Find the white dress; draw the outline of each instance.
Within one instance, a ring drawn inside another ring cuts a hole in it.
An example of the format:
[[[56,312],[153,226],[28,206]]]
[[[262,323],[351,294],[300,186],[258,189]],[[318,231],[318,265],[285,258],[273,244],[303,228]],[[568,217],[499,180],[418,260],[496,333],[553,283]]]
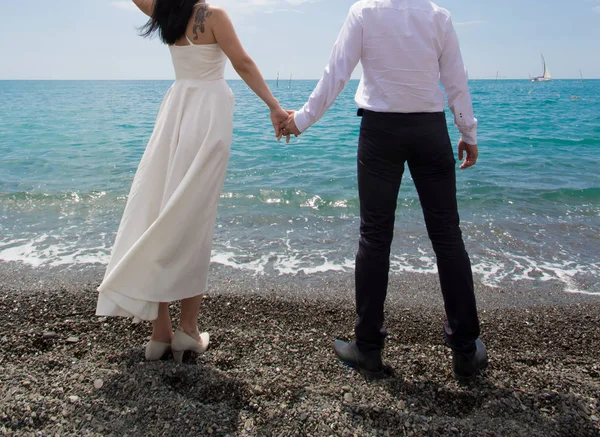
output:
[[[224,79],[226,57],[219,45],[193,45],[188,38],[189,46],[169,46],[177,79],[166,94],[157,118],[155,127],[135,176],[103,282],[100,286],[96,315],[131,317],[140,320],[155,320],[158,315],[158,304],[192,297],[202,294],[206,289],[217,209],[228,163],[233,130],[234,95]]]

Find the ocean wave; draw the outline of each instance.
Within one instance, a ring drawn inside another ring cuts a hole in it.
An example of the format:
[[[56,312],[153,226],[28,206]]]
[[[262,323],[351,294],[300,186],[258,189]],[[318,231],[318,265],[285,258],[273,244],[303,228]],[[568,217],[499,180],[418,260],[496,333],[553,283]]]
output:
[[[582,201],[596,201],[600,202],[600,187],[592,187],[594,188],[575,189],[561,188],[557,189],[537,190],[537,194],[542,198],[546,200],[556,201],[559,200],[569,200],[578,199]]]
[[[91,264],[107,264],[110,258],[110,249],[104,245],[93,247],[81,248],[76,245],[58,241],[54,238],[44,234],[33,240],[19,240],[6,243],[0,244],[0,261],[9,262],[19,262],[34,267],[54,267]]]
[[[261,189],[253,192],[224,192],[221,196],[221,204],[224,206],[233,206],[237,208],[253,204],[258,206],[262,204],[273,205],[285,205],[316,210],[321,210],[330,208],[337,209],[353,209],[358,210],[359,204],[358,197],[344,198],[337,198],[333,196],[328,196],[324,194],[309,193],[298,189],[276,190],[269,190]]]
[[[555,282],[562,285],[565,292],[600,295],[600,263],[585,264],[564,259],[544,260],[523,254],[497,250],[487,250],[472,256],[474,276],[484,285],[497,288],[521,281],[536,283]],[[257,276],[295,276],[300,274],[309,275],[328,273],[348,273],[354,270],[353,252],[342,254],[339,249],[322,249],[296,248],[288,241],[276,244],[268,243],[272,250],[248,251],[228,242],[215,245],[211,259],[213,264],[247,272]],[[106,265],[110,258],[110,247],[104,238],[104,244],[83,248],[74,243],[68,243],[47,235],[40,235],[37,239],[12,241],[0,244],[0,262],[18,262],[34,267],[65,267],[93,264]],[[391,255],[390,272],[394,274],[412,273],[421,274],[438,274],[435,258],[430,252],[417,246],[417,251]]]
[[[519,207],[522,213],[527,211],[542,216],[556,212],[556,202],[564,203],[561,213],[568,211],[572,214],[580,214],[586,216],[600,216],[600,188],[593,187],[580,189],[543,187],[539,181],[534,184],[537,188],[517,187],[510,187],[474,181],[472,185],[461,191],[459,199],[461,212],[466,213],[484,208],[491,208],[501,216],[513,214],[514,205]],[[226,217],[229,211],[239,211],[248,208],[253,209],[253,214],[260,214],[260,209],[265,206],[278,206],[282,213],[296,214],[297,209],[312,210],[331,215],[347,214],[358,215],[360,203],[357,193],[324,193],[320,190],[311,192],[297,189],[275,190],[258,189],[254,190],[245,189],[241,191],[226,191],[221,196],[219,207]],[[41,214],[57,207],[65,208],[76,207],[80,209],[93,207],[97,213],[102,209],[107,213],[116,213],[121,211],[127,199],[127,192],[113,192],[105,190],[94,190],[89,192],[71,191],[52,193],[17,191],[0,193],[0,210],[9,215],[19,214],[25,212],[37,211]],[[408,211],[420,212],[420,203],[416,192],[412,186],[400,193],[398,201],[398,213],[402,214]],[[261,211],[268,214],[268,210]]]
[[[95,190],[90,192],[85,192],[71,191],[56,193],[25,192],[21,191],[8,193],[0,193],[0,200],[4,202],[11,202],[16,203],[21,201],[38,203],[59,202],[73,202],[78,203],[88,201],[93,201],[105,197],[107,195],[118,199],[123,197],[106,191],[99,190]]]

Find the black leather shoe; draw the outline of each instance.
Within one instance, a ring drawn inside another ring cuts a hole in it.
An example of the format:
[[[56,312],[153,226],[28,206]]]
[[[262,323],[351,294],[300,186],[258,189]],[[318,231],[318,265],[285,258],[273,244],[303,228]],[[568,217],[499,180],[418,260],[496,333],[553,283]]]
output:
[[[474,353],[467,355],[453,351],[453,369],[454,377],[460,382],[468,382],[475,378],[480,372],[482,370],[486,368],[488,364],[488,359],[486,347],[480,339],[475,340],[476,350]]]
[[[359,349],[355,341],[348,343],[337,339],[334,343],[334,351],[337,356],[344,364],[357,370],[368,380],[373,380],[385,378],[384,367],[381,358],[381,351],[377,351],[368,353],[362,353]]]

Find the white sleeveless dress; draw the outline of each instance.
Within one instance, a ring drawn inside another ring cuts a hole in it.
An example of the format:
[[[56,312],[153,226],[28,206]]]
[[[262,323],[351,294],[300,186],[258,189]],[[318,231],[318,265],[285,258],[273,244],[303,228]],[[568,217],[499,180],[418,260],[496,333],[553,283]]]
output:
[[[177,79],[166,94],[157,118],[155,127],[135,176],[103,282],[99,289],[96,315],[131,317],[135,320],[155,320],[158,315],[158,304],[189,298],[202,294],[206,289],[217,209],[228,163],[233,130],[234,95],[224,79],[224,71],[227,58],[218,44],[194,45],[188,40],[189,46],[169,46]]]

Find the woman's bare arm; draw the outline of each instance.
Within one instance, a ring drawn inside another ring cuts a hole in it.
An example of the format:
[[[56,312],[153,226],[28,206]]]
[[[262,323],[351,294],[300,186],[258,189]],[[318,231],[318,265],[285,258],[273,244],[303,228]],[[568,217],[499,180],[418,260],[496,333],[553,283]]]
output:
[[[280,107],[278,102],[272,94],[265,82],[258,68],[252,59],[245,51],[236,33],[230,18],[224,10],[217,8],[211,8],[213,22],[212,28],[215,38],[223,51],[231,61],[233,67],[240,76],[247,84],[267,105],[271,109],[276,109]]]
[[[133,0],[133,3],[144,13],[149,16],[152,16],[154,8],[154,0]]]
[[[273,96],[257,66],[249,55],[245,51],[236,33],[233,25],[228,15],[224,10],[217,8],[211,8],[212,29],[214,37],[221,48],[231,62],[233,67],[239,75],[258,97],[262,99],[269,108],[272,122],[278,139],[282,136],[280,123],[287,121],[288,116],[287,112],[282,109],[277,99]]]

